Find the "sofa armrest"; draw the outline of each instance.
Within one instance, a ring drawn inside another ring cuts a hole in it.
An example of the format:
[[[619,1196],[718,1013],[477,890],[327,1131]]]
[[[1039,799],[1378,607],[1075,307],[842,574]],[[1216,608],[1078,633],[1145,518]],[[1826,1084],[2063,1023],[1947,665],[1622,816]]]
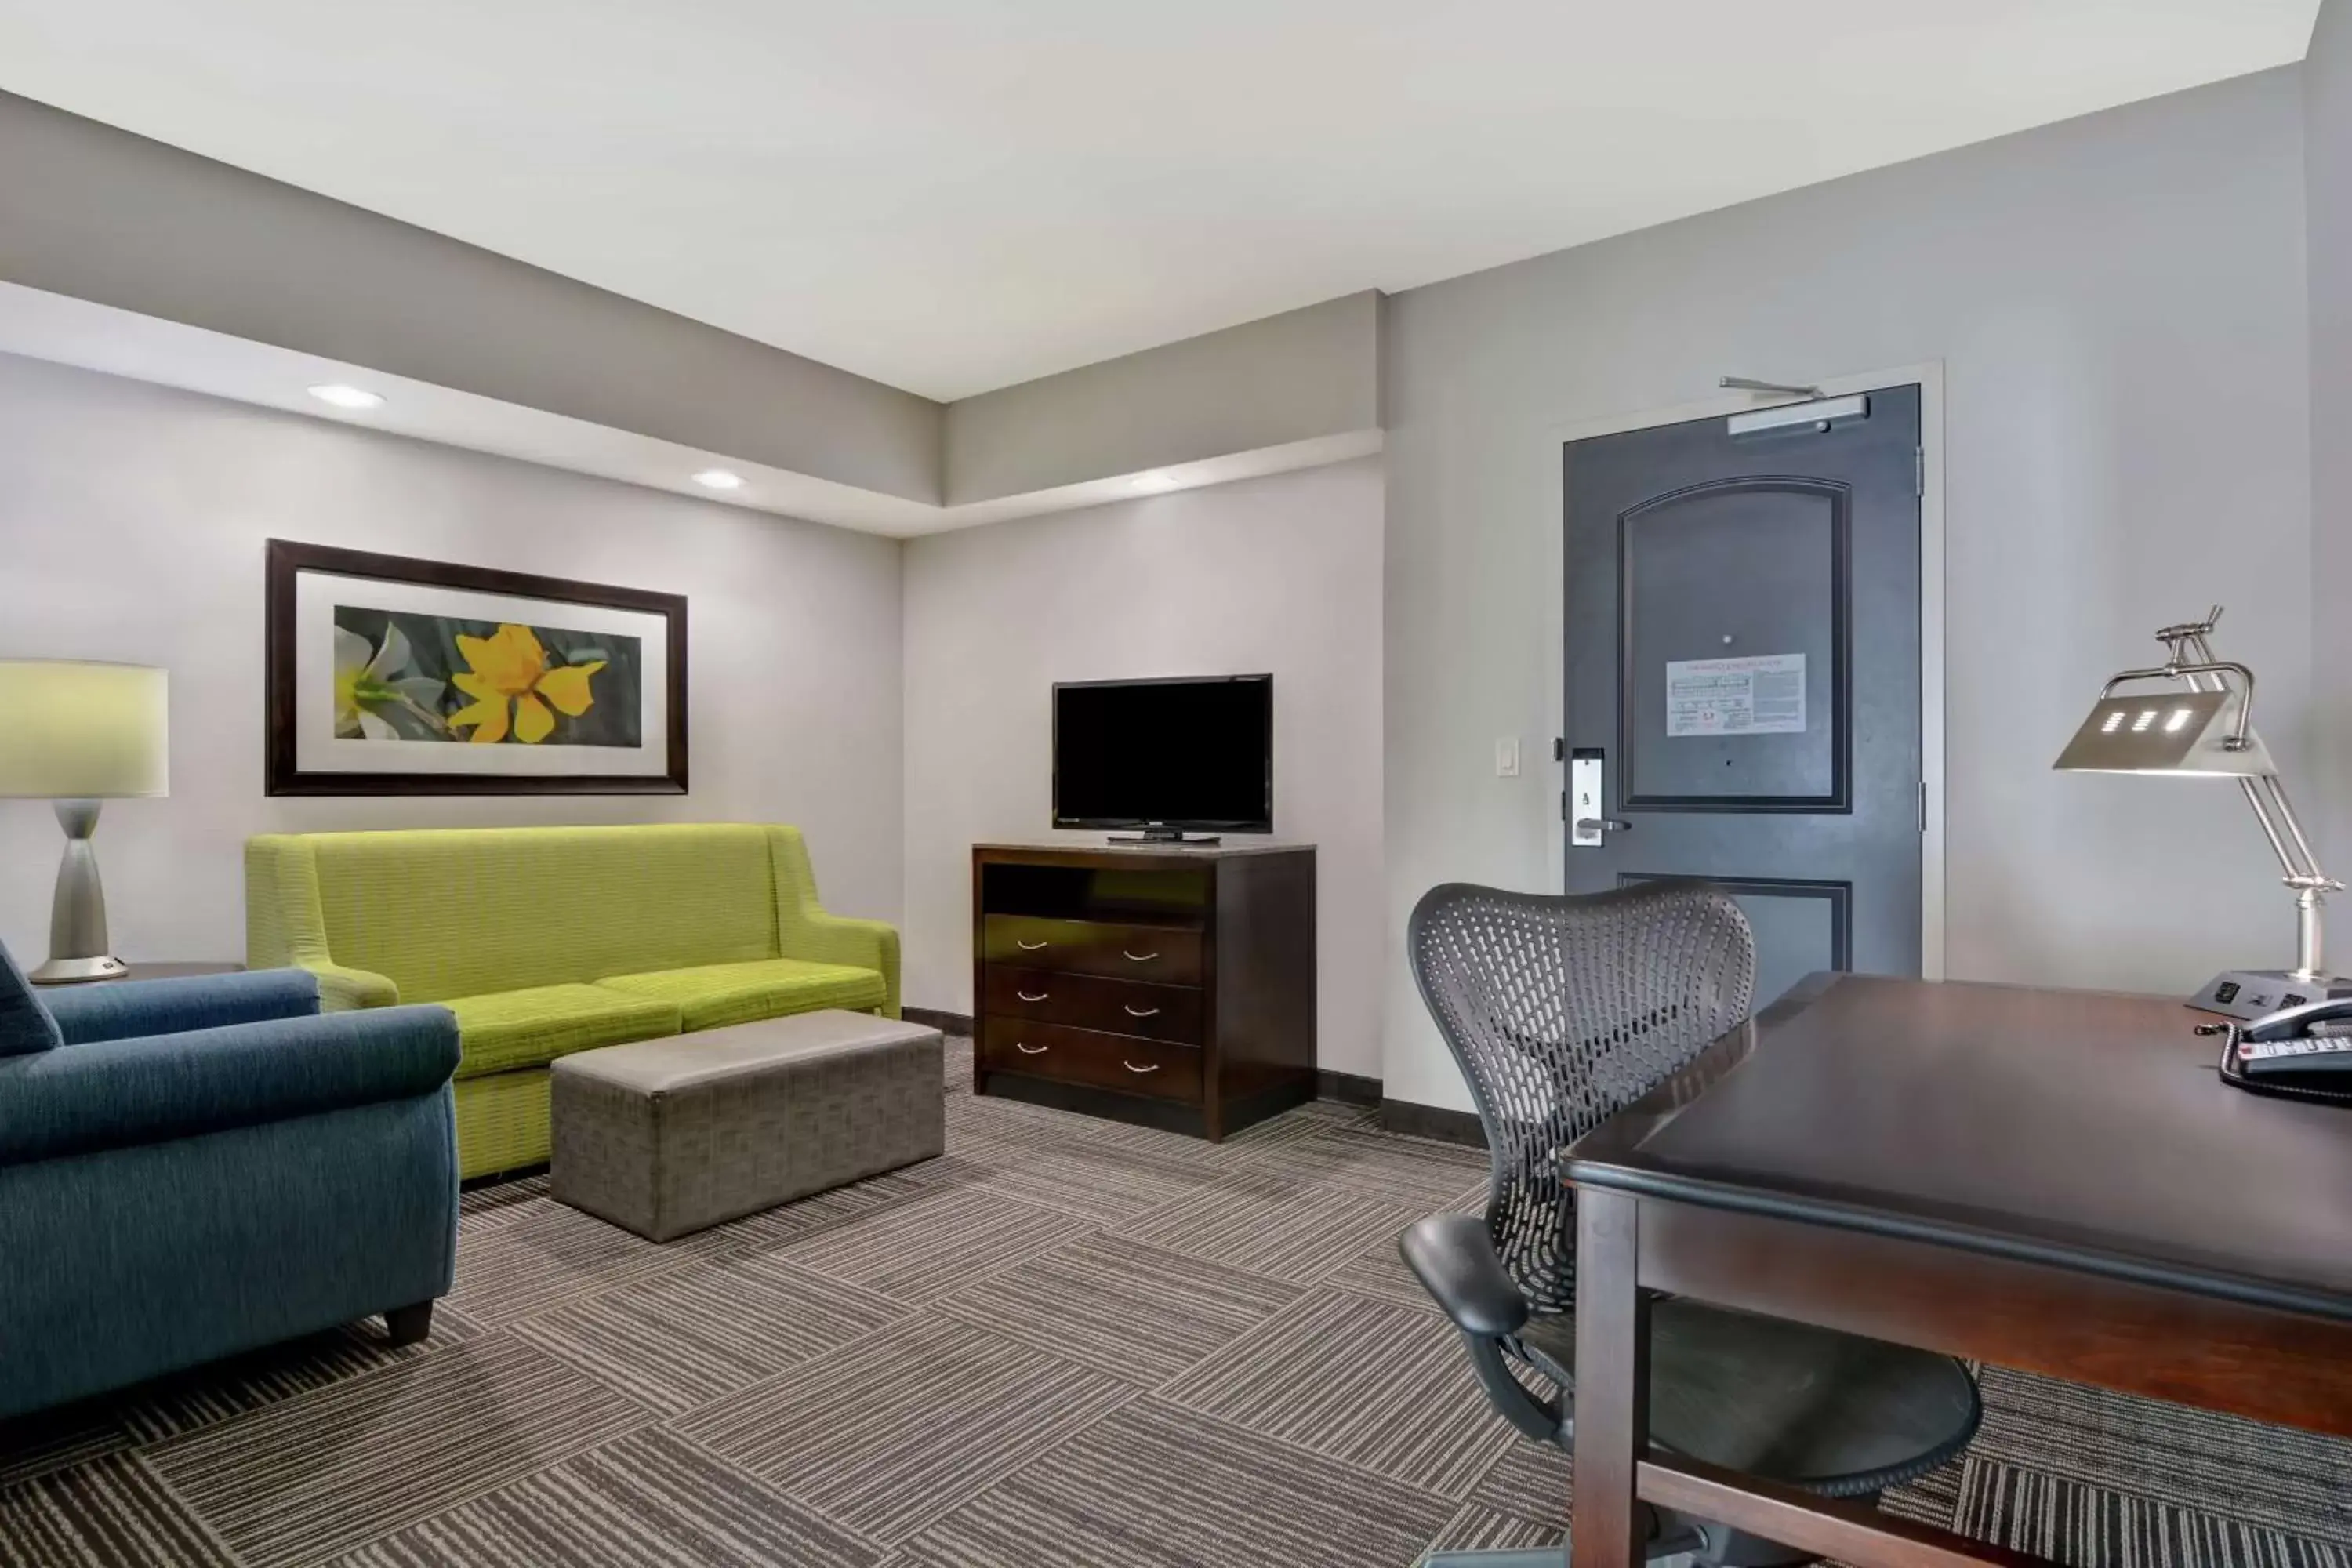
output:
[[[447,1009],[430,1005],[287,1018],[155,1037],[106,1040],[0,1060],[0,1166],[139,1145],[430,1094],[448,1083],[459,1061],[458,1026]]]
[[[40,999],[56,1020],[67,1045],[169,1034],[314,1015],[320,1011],[320,986],[314,977],[299,970],[284,969],[170,979],[117,982],[49,990]]]
[[[317,979],[323,1012],[336,1013],[399,1005],[400,994],[396,982],[382,974],[322,960],[305,960],[299,966]]]
[[[899,935],[896,928],[886,922],[804,910],[785,934],[781,956],[807,961],[835,963],[879,971],[886,980],[886,1016],[897,1017],[899,1010]]]

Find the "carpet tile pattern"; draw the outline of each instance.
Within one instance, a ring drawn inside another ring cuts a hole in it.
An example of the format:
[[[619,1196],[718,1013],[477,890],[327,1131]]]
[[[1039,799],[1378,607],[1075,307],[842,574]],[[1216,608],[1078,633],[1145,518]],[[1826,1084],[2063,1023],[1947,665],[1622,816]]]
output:
[[[509,1336],[470,1341],[446,1352],[343,1383],[156,1446],[140,1456],[254,1568],[314,1561],[375,1538],[414,1518],[432,1514],[646,1425],[646,1408]]]
[[[646,1428],[375,1542],[339,1561],[335,1568],[543,1568],[551,1564],[578,1564],[584,1568],[640,1568],[643,1564],[675,1563],[728,1568],[767,1568],[788,1563],[867,1568],[880,1557],[877,1548],[670,1433]]]
[[[1100,1564],[1102,1568],[1224,1568],[1238,1563],[1335,1568],[1411,1563],[1451,1514],[1447,1501],[1146,1395],[993,1486],[917,1538],[908,1557],[923,1568],[999,1568],[1039,1563]]]
[[[1479,1205],[1484,1155],[1383,1133],[1365,1111],[1325,1101],[1217,1144],[968,1094],[969,1044],[951,1043],[946,1156],[659,1247],[554,1205],[538,1176],[464,1195],[458,1284],[425,1344],[394,1351],[372,1323],[267,1350],[71,1409],[0,1425],[0,1568],[517,1568],[789,1564],[836,1568],[1402,1568],[1431,1547],[1543,1547],[1564,1537],[1569,1459],[1520,1439],[1486,1409],[1456,1340],[1394,1256],[1397,1233],[1423,1213]],[[1962,1459],[1884,1500],[1886,1509],[2089,1568],[2352,1568],[2352,1446],[1989,1368],[1985,1429]]]
[[[1291,1289],[1252,1274],[1114,1235],[1095,1233],[959,1292],[942,1303],[942,1310],[983,1328],[1149,1387],[1167,1383],[1294,1300]]]
[[[1164,1398],[1392,1479],[1458,1500],[1516,1438],[1507,1426],[1456,1396],[1465,1367],[1458,1335],[1441,1318],[1424,1310],[1318,1289],[1160,1390]]]
[[[710,1259],[617,1289],[516,1325],[515,1336],[654,1409],[675,1415],[692,1411],[752,1383],[898,1321],[906,1310],[889,1298],[774,1258],[756,1256]]]

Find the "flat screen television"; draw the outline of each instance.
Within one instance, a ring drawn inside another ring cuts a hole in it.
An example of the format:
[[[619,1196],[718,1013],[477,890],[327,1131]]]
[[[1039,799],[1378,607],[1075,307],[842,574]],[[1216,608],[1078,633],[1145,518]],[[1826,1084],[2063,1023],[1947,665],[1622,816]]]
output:
[[[1178,838],[1187,832],[1272,832],[1272,676],[1265,675],[1064,683],[1054,688],[1054,822],[1060,828],[1141,830],[1145,838]]]

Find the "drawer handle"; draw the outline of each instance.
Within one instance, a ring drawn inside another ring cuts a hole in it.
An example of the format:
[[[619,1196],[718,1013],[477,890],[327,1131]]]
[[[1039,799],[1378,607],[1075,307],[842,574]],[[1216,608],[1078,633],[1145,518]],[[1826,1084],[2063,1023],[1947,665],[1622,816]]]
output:
[[[1034,952],[1043,950],[1049,946],[1049,942],[1045,941],[1033,943],[1015,938],[1016,947],[1024,952]]]
[[[1123,1009],[1129,1016],[1140,1019],[1156,1016],[1162,1010],[1157,1006],[1142,1009],[1139,1009],[1130,1005],[1123,1005]]]
[[[1122,1064],[1129,1071],[1140,1075],[1159,1071],[1161,1064],[1155,1063],[1145,1065],[1139,1065],[1122,1058]]]
[[[1021,1001],[1026,1003],[1035,1003],[1048,999],[1049,993],[1040,993],[1034,994],[1016,989],[1016,997]]]
[[[1049,1046],[1030,1047],[1024,1042],[1014,1041],[1016,1050],[1025,1055],[1033,1055],[1043,1054],[1051,1049]]]
[[[1140,963],[1152,961],[1158,959],[1161,955],[1157,952],[1149,952],[1142,954],[1138,954],[1122,949],[1123,956],[1131,961]]]

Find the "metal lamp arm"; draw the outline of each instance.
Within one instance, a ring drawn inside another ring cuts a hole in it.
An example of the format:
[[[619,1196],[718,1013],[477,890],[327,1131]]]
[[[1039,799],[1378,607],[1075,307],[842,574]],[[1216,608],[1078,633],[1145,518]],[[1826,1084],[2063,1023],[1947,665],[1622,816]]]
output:
[[[2283,881],[2297,894],[2297,963],[2294,975],[2304,980],[2325,977],[2324,900],[2327,893],[2341,889],[2343,885],[2325,873],[2279,777],[2274,773],[2240,779],[2242,789],[2283,868]],[[2192,688],[2200,684],[2197,677],[2235,671],[2245,684],[2236,739],[2250,733],[2253,676],[2243,666],[2216,659],[2209,637],[2221,612],[2217,605],[2203,622],[2165,628],[2158,633],[2171,657],[2170,664]],[[2198,663],[2183,664],[2179,656],[2186,651]]]
[[[2244,792],[2282,865],[2285,884],[2297,889],[2310,888],[2324,891],[2342,891],[2343,884],[2326,874],[2320,865],[2281,782],[2273,775],[2241,780]]]

